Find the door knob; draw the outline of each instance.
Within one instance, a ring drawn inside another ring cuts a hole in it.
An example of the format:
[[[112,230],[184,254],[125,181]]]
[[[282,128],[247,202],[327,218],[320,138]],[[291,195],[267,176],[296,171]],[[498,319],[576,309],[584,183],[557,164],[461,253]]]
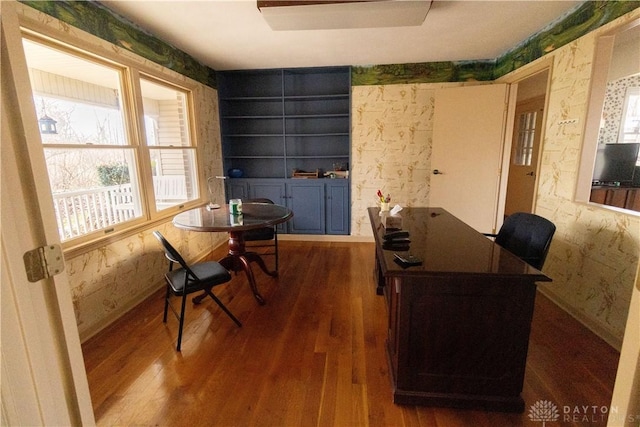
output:
[[[437,169],[434,169],[433,172],[434,175],[444,174],[442,172]]]
[[[530,176],[534,177],[535,175],[536,174],[532,171],[530,172],[525,175]]]

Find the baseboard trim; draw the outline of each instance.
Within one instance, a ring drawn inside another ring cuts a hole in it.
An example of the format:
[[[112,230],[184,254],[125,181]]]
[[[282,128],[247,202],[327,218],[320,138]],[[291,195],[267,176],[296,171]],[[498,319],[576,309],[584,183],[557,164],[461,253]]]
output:
[[[134,299],[123,305],[103,319],[90,327],[82,331],[79,331],[80,342],[84,343],[100,332],[102,331],[118,320],[128,312],[144,301],[159,290],[164,288],[165,284],[164,280],[162,280],[146,289]],[[210,254],[212,250],[206,250],[199,255],[193,262],[198,262],[207,258]],[[222,244],[226,244],[226,240],[220,243]]]
[[[577,310],[557,295],[539,286],[538,291],[553,302],[592,332],[620,353],[622,344],[622,339],[614,335],[585,315],[581,311]]]

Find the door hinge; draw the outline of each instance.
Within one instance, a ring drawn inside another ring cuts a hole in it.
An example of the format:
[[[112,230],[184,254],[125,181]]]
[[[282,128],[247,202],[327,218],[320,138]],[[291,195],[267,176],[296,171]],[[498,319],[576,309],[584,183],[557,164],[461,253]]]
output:
[[[64,260],[61,247],[57,244],[35,248],[25,253],[23,256],[27,277],[30,282],[35,282],[61,273],[64,269]]]

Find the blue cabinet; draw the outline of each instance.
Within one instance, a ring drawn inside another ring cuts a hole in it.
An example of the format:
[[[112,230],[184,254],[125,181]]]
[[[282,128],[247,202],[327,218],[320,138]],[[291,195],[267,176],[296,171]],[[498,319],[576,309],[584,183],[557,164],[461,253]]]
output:
[[[326,213],[326,234],[348,235],[350,224],[350,208],[349,185],[349,180],[339,179],[331,179],[326,181],[325,185]]]
[[[294,212],[294,217],[289,221],[288,225],[290,233],[303,234],[325,234],[324,187],[322,180],[296,180],[294,179],[287,183],[287,206]]]
[[[263,198],[269,199],[276,204],[287,206],[286,199],[287,194],[286,191],[285,180],[271,179],[260,180],[256,179],[250,181],[249,190],[248,194],[250,199]]]
[[[267,198],[278,204],[289,207],[294,212],[294,217],[286,223],[280,225],[279,232],[299,234],[329,234],[348,235],[350,223],[349,179],[245,179],[227,179],[227,193],[236,198],[244,199]]]
[[[294,172],[329,172],[336,170],[348,170],[350,162],[351,122],[351,87],[349,67],[304,68],[226,71],[217,73],[224,170],[235,168],[243,170],[243,178],[227,180],[227,198],[268,198],[279,204],[290,206],[294,211],[294,218],[286,227],[291,233],[322,234],[349,234],[350,205],[348,180],[328,179],[311,180],[293,179]]]
[[[248,198],[249,192],[248,188],[248,183],[246,180],[230,179],[226,179],[226,194],[227,202],[231,199],[244,199]]]

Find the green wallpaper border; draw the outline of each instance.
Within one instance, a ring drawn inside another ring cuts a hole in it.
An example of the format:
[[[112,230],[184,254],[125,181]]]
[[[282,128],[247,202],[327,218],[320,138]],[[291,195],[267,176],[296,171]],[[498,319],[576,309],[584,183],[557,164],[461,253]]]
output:
[[[569,43],[635,9],[640,7],[640,1],[605,1],[588,1],[579,6],[576,10],[563,19],[552,26],[537,33],[528,39],[522,44],[512,49],[504,55],[497,58],[494,77],[498,78],[537,59],[554,50]]]
[[[498,58],[478,61],[439,62],[357,66],[352,66],[352,86],[370,85],[480,81],[492,81],[554,50],[635,9],[640,7],[640,0],[608,0],[596,1],[588,0],[578,6],[575,10],[539,32]],[[95,1],[41,0],[18,0],[22,3],[137,54],[156,63],[213,88],[217,88],[216,71],[203,65],[184,52],[158,39]]]
[[[62,21],[139,55],[144,58],[213,88],[217,87],[215,70],[203,65],[186,53],[157,38],[116,14],[95,1],[39,0],[19,0],[19,2]]]
[[[418,83],[432,83],[478,81],[492,81],[533,61],[556,49],[569,43],[611,21],[635,9],[640,7],[640,1],[593,1],[589,0],[580,5],[573,11],[548,27],[533,35],[525,41],[498,58],[492,60],[452,62],[423,63],[362,66],[352,66],[352,86]]]

